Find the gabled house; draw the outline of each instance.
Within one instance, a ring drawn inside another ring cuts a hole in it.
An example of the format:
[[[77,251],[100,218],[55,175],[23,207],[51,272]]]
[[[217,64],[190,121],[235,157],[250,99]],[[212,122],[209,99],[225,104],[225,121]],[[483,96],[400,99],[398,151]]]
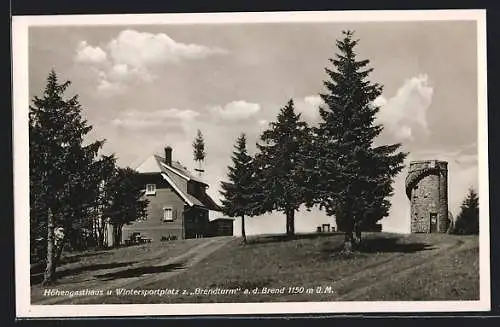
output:
[[[141,182],[144,186],[144,197],[149,200],[146,219],[124,226],[122,242],[129,238],[134,233],[150,239],[155,242],[164,239],[184,239],[228,235],[233,235],[233,219],[224,217],[219,206],[215,202],[206,192],[209,186],[200,178],[193,175],[179,162],[172,159],[172,148],[167,146],[164,150],[164,156],[153,155],[143,162],[136,170],[140,175]]]

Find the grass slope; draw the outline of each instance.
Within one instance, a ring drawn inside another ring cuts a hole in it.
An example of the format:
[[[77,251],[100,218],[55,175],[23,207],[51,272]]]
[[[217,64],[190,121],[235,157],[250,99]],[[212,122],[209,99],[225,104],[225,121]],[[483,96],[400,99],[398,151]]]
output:
[[[56,271],[58,278],[56,285],[45,288],[40,285],[43,278],[43,271],[36,271],[31,273],[31,300],[35,303],[42,299],[47,298],[43,295],[44,289],[77,290],[107,288],[106,282],[100,277],[110,273],[130,270],[137,266],[142,267],[146,266],[151,263],[177,256],[187,252],[195,247],[204,243],[205,239],[194,239],[190,240],[181,240],[169,242],[159,242],[137,246],[124,247],[113,249],[81,252],[79,253],[65,253],[61,259],[61,264]]]
[[[179,294],[162,296],[154,295],[149,296],[139,295],[93,297],[77,303],[165,303],[301,301],[366,301],[479,300],[479,264],[478,237],[430,234],[401,235],[384,233],[366,233],[359,253],[347,258],[339,254],[343,239],[341,234],[321,234],[299,235],[295,240],[284,240],[282,236],[266,236],[250,238],[248,245],[242,245],[237,238],[183,272],[164,279],[160,274],[152,274],[138,286],[134,285],[134,289],[149,290],[179,290]],[[236,294],[201,294],[196,288],[207,290],[233,289]],[[130,260],[142,260],[138,252],[136,256],[130,254]],[[263,292],[264,288],[276,290],[275,295]]]

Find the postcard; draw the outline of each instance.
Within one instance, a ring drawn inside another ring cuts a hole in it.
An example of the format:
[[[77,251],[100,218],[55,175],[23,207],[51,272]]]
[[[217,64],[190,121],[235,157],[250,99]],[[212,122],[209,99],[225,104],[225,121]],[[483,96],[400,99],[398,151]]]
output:
[[[78,317],[346,313],[431,312],[489,311],[490,303],[487,106],[485,10],[412,10],[404,11],[355,11],[25,16],[13,16],[13,91],[16,307],[18,317]]]

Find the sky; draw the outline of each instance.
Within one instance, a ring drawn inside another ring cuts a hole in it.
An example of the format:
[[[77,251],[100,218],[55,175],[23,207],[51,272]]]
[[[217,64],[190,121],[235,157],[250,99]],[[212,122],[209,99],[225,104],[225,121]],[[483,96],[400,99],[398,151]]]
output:
[[[309,23],[286,23],[155,25],[29,27],[29,96],[41,95],[50,69],[54,69],[62,80],[73,82],[67,92],[68,97],[77,94],[83,109],[82,114],[94,128],[87,138],[107,140],[102,153],[117,155],[119,166],[137,167],[152,154],[162,155],[166,145],[173,147],[173,158],[191,169],[195,169],[191,145],[199,128],[204,135],[207,153],[204,178],[210,186],[208,193],[218,201],[220,181],[225,180],[235,139],[246,132],[250,154],[254,153],[257,139],[289,99],[293,99],[304,120],[313,125],[319,122],[320,93],[324,92],[325,67],[332,68],[328,60],[336,54],[335,40],[341,37],[342,30],[353,29],[359,42],[356,51],[359,59],[368,59],[373,70],[368,80],[384,85],[383,94],[374,102],[381,107],[376,121],[385,127],[377,143],[403,143],[402,150],[410,153],[405,163],[411,160],[439,159],[448,161],[449,209],[455,217],[469,187],[478,188],[477,124],[478,106],[477,81],[477,48],[476,23],[472,21]],[[407,233],[410,227],[409,203],[404,190],[405,170],[395,178],[390,215],[381,221],[384,231]],[[285,217],[281,212],[246,219],[247,234],[285,232]],[[320,223],[334,223],[333,219],[315,207],[311,212],[302,210],[296,214],[296,232],[313,232]],[[239,221],[234,232],[239,233]]]

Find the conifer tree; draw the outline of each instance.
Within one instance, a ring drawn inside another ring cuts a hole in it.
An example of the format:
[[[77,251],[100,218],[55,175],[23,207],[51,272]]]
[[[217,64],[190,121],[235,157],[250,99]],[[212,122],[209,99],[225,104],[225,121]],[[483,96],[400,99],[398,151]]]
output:
[[[382,86],[366,80],[374,68],[366,68],[370,60],[357,60],[355,50],[358,40],[353,39],[353,31],[343,31],[343,38],[336,43],[339,52],[330,61],[335,69],[325,69],[329,79],[323,82],[328,91],[320,95],[325,105],[319,107],[322,120],[315,132],[317,136],[316,151],[317,161],[315,173],[316,187],[315,202],[330,215],[335,215],[338,229],[345,232],[344,252],[349,252],[360,242],[362,226],[372,224],[387,215],[390,205],[388,199],[393,193],[392,179],[403,169],[403,162],[407,154],[399,151],[401,144],[374,146],[374,141],[384,127],[375,123],[376,114],[380,109],[372,103],[382,92]]]
[[[275,211],[284,212],[286,217],[286,236],[293,236],[295,232],[295,213],[305,201],[307,187],[311,185],[306,179],[304,167],[307,161],[307,146],[310,142],[309,128],[306,122],[301,120],[301,115],[294,112],[294,100],[289,100],[286,106],[282,107],[275,122],[270,123],[269,129],[263,132],[260,139],[264,144],[256,144],[259,151],[255,158],[255,167],[258,190],[255,194],[255,203],[260,205],[260,213]]]
[[[479,199],[478,195],[472,187],[468,192],[467,197],[463,201],[461,206],[461,210],[459,214],[456,219],[454,226],[454,233],[462,235],[475,234],[479,234]]]
[[[241,134],[237,139],[232,156],[232,166],[228,166],[228,182],[221,182],[221,194],[224,198],[222,200],[222,209],[223,213],[231,217],[241,217],[241,231],[243,239],[243,243],[246,243],[245,216],[251,216],[253,213],[252,209],[253,201],[253,180],[252,157],[248,153],[246,147],[246,134]]]
[[[203,171],[202,166],[201,166],[203,161],[204,161],[206,156],[204,139],[202,134],[200,130],[198,128],[197,132],[197,136],[194,141],[193,144],[193,153],[194,161],[199,163],[198,164],[198,169],[196,169],[199,173],[200,176]]]
[[[95,178],[96,158],[104,141],[97,141],[84,145],[84,137],[93,129],[81,115],[81,108],[77,95],[65,100],[64,93],[71,82],[59,83],[56,73],[52,70],[47,79],[47,83],[42,97],[35,96],[29,110],[30,180],[30,217],[32,248],[36,247],[34,240],[43,240],[39,243],[46,248],[42,252],[46,257],[46,268],[43,283],[48,284],[55,282],[55,272],[67,235],[74,235],[71,231],[82,225],[92,207],[95,203],[95,189],[99,188]],[[63,227],[65,238],[56,244],[55,229]]]

